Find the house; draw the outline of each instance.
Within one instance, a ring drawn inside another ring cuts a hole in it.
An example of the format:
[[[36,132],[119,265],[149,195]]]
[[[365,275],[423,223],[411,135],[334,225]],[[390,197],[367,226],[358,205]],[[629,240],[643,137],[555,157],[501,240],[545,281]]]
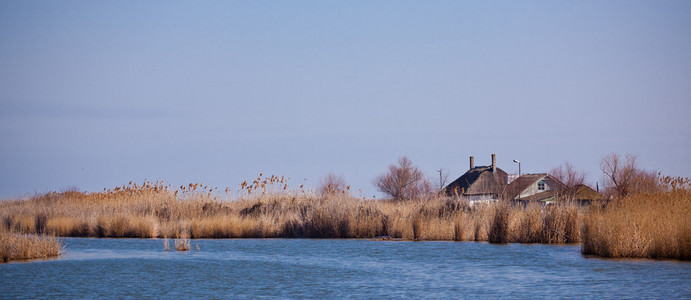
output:
[[[605,203],[607,200],[605,196],[597,191],[588,186],[583,184],[578,185],[574,186],[574,200],[578,203],[582,205],[598,203]]]
[[[537,202],[545,204],[549,204],[558,199],[563,199],[570,200],[582,205],[589,204],[600,201],[604,198],[601,194],[584,184],[579,184],[571,188],[567,188],[562,182],[550,175],[545,173],[538,174],[528,174],[520,176],[509,184],[505,190],[504,198],[516,202],[524,203]]]
[[[473,203],[494,201],[501,199],[522,203],[538,202],[545,204],[553,203],[557,199],[569,199],[583,205],[601,201],[605,198],[602,194],[583,184],[577,185],[572,188],[568,188],[558,179],[546,173],[527,174],[516,177],[509,175],[504,171],[496,167],[496,154],[491,155],[492,162],[490,166],[474,166],[474,157],[470,155],[470,167],[467,172],[446,186],[444,190],[447,196],[454,197],[460,197]]]
[[[526,174],[519,177],[512,181],[507,187],[504,194],[504,198],[513,201],[525,203],[534,202],[551,203],[554,199],[557,192],[564,189],[564,185],[557,179],[546,173],[540,173],[538,174]]]
[[[470,167],[468,171],[445,187],[446,196],[460,196],[468,200],[472,203],[476,202],[495,201],[501,196],[507,184],[507,180],[508,176],[506,172],[496,167],[496,155],[492,153],[492,164],[489,166],[474,166],[474,157],[470,155]]]

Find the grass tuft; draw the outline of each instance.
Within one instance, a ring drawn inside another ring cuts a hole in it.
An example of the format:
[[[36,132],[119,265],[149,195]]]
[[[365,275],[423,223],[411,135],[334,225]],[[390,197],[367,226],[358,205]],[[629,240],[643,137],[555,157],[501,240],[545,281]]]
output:
[[[57,256],[61,253],[63,246],[57,239],[52,237],[24,234],[13,232],[4,228],[0,228],[0,262],[6,262],[16,260],[43,259]]]
[[[180,239],[176,239],[175,242],[175,250],[178,251],[189,251],[191,248],[190,240],[186,238],[182,238]]]

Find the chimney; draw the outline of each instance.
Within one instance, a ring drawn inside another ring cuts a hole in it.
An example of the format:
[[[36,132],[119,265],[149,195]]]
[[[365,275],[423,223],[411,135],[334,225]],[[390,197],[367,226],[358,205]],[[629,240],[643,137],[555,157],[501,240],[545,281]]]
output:
[[[492,159],[492,171],[493,173],[496,172],[496,155],[494,154],[491,155]]]
[[[474,156],[470,156],[470,169],[471,171],[474,167]]]

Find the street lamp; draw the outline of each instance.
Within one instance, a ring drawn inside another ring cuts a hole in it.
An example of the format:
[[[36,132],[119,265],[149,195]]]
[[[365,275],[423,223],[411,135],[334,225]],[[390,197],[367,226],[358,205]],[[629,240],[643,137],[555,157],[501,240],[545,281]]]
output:
[[[521,168],[520,161],[515,159],[513,161],[514,163],[518,163],[519,169],[519,173],[518,171],[519,178],[521,175]]]

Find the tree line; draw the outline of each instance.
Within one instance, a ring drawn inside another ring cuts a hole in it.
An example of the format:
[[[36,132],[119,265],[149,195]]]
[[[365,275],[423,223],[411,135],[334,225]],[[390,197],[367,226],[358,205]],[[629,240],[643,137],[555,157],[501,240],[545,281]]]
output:
[[[634,193],[647,192],[659,192],[661,188],[658,172],[645,170],[639,167],[636,155],[630,154],[621,155],[616,153],[611,153],[602,157],[600,164],[603,185],[602,190],[603,197],[614,199],[621,198]],[[396,164],[388,165],[388,171],[376,177],[372,182],[378,191],[397,201],[413,199],[436,194],[441,194],[448,180],[448,173],[444,173],[442,169],[438,170],[439,174],[439,183],[431,181],[408,157],[404,156],[399,158]],[[586,173],[578,169],[568,161],[556,167],[551,169],[548,174],[560,181],[562,185],[556,191],[559,195],[568,198],[573,198],[578,186],[585,185]],[[343,193],[347,193],[350,189],[345,180],[342,176],[330,173],[322,177],[317,191],[324,195]]]

